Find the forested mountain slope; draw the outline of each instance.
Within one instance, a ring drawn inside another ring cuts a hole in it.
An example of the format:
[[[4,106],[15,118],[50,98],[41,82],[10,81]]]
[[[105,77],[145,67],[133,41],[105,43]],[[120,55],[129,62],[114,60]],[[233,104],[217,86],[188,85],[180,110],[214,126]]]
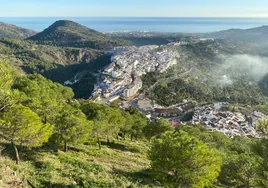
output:
[[[0,39],[3,38],[21,39],[23,39],[27,38],[36,34],[38,32],[35,32],[35,31],[23,28],[13,25],[0,22]]]
[[[109,49],[115,46],[129,44],[125,41],[121,41],[113,39],[101,33],[94,30],[88,28],[72,21],[64,20],[57,21],[42,32],[39,33],[27,39],[36,42],[40,44],[53,45],[60,46],[77,47],[81,48],[104,49]]]

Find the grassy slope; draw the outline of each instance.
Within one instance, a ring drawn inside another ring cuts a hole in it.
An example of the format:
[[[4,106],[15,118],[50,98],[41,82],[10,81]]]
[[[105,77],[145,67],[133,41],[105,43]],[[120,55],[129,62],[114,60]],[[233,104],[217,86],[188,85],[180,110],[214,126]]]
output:
[[[102,150],[98,150],[97,145],[93,144],[72,148],[68,152],[56,151],[48,151],[44,149],[39,149],[38,152],[34,150],[21,152],[22,161],[19,165],[15,165],[14,161],[12,161],[8,154],[0,161],[0,165],[6,164],[12,169],[16,171],[18,178],[26,180],[27,179],[37,187],[108,187],[158,187],[148,178],[146,178],[147,170],[149,167],[149,161],[146,156],[148,148],[146,142],[137,142],[121,141],[114,144],[109,147],[103,146]],[[0,177],[10,179],[10,177],[5,177],[2,171],[0,171]],[[4,179],[6,182],[8,179]]]

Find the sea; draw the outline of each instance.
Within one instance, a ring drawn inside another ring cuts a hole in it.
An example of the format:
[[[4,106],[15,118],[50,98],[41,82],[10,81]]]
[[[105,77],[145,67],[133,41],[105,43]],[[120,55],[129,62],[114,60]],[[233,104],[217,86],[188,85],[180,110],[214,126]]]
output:
[[[263,26],[264,25],[268,25],[268,18],[201,18],[171,17],[65,17],[21,17],[0,17],[0,22],[3,22],[34,30],[38,32],[42,31],[57,20],[71,20],[77,22],[90,28],[102,32],[125,31],[138,31],[161,32],[171,32],[194,33],[204,33],[217,31],[231,29],[245,29]]]

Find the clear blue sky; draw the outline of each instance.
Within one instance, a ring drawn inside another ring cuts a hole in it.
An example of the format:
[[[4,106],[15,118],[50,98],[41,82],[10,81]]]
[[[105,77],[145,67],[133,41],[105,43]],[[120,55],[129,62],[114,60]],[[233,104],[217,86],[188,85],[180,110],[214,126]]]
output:
[[[131,16],[138,17],[268,17],[268,0],[0,0],[0,17],[57,17],[89,17],[93,16],[100,17],[133,17]]]

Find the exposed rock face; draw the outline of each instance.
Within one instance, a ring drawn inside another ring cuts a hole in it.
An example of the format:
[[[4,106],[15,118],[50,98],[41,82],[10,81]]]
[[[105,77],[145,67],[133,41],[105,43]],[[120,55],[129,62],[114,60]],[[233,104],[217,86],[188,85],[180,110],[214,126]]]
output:
[[[67,50],[64,55],[67,61],[72,61],[72,63],[90,63],[92,59],[92,52],[86,49],[76,49],[78,50],[73,50],[71,51]]]
[[[88,51],[85,49],[81,49],[80,48],[78,57],[77,61],[80,62],[81,62],[81,61],[86,63],[90,63],[92,55],[91,55],[90,51]]]

